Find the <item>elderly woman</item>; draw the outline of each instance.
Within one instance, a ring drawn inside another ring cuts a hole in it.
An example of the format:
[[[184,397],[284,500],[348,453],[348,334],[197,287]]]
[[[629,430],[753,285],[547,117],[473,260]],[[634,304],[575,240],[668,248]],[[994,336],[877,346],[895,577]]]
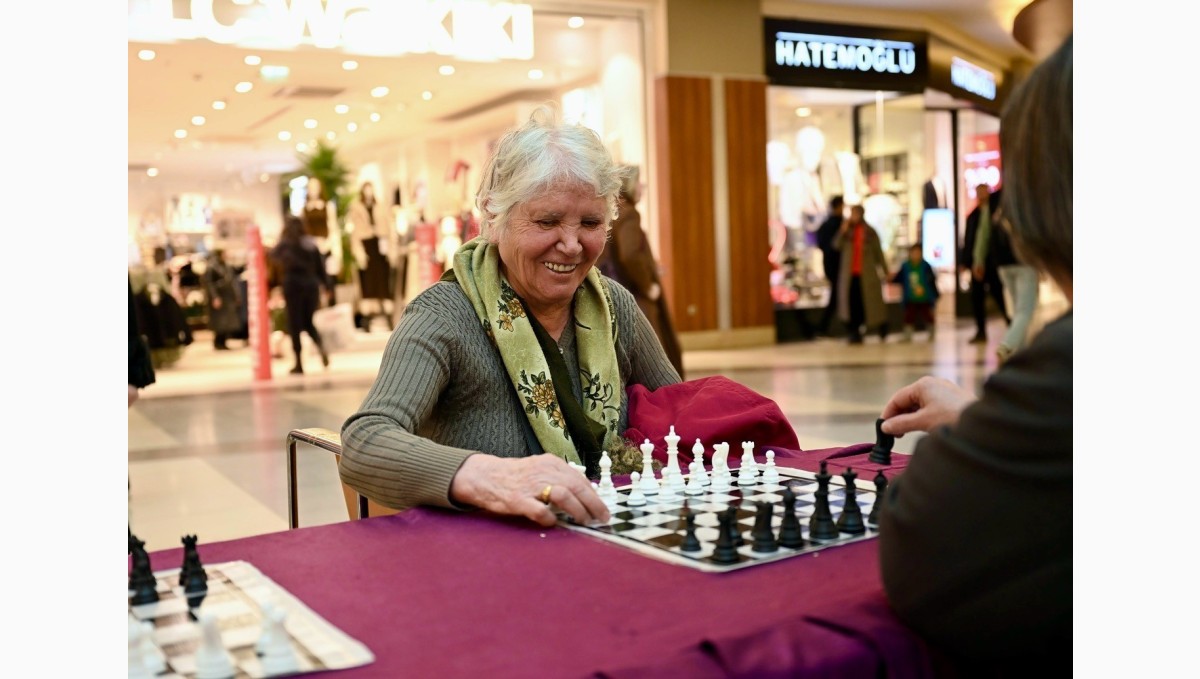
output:
[[[349,485],[382,505],[399,508],[420,505],[481,509],[501,514],[521,515],[547,526],[555,522],[554,506],[582,523],[608,519],[608,512],[587,478],[570,464],[582,465],[594,477],[602,451],[618,444],[627,422],[626,386],[640,383],[651,390],[681,381],[630,293],[592,268],[606,243],[622,176],[596,134],[582,126],[560,125],[544,106],[526,124],[502,138],[484,171],[476,200],[483,234],[457,250],[452,272],[412,301],[386,346],[378,376],[359,410],[342,427],[341,478]]]

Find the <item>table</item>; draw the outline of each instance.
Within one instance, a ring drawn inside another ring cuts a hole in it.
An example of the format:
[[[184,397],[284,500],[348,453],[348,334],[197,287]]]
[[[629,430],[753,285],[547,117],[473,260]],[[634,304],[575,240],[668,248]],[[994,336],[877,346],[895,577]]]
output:
[[[357,679],[368,677],[684,677],[859,676],[920,677],[933,675],[943,660],[890,613],[879,578],[877,540],[869,540],[729,573],[707,573],[669,564],[561,527],[544,529],[526,520],[421,507],[393,515],[206,544],[199,547],[204,562],[247,560],[330,622],[371,648],[377,661],[364,667],[309,675]],[[830,472],[839,473],[841,461],[869,474],[882,467],[866,463],[866,446],[804,452],[776,464],[815,470],[819,459],[830,459]],[[152,553],[155,565],[179,563],[182,548]],[[901,470],[907,457],[897,454],[889,475]]]

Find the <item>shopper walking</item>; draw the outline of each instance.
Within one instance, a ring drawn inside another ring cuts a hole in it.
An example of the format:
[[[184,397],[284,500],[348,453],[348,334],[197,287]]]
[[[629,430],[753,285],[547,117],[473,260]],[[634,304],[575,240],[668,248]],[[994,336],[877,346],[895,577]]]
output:
[[[329,294],[328,277],[325,272],[324,258],[311,237],[305,234],[303,222],[297,217],[289,215],[286,219],[280,241],[272,251],[272,257],[280,272],[287,313],[288,328],[291,339],[295,363],[291,373],[303,374],[301,333],[306,332],[320,352],[323,365],[328,367],[329,359],[319,333],[313,323],[313,315],[320,305],[320,294],[322,287]]]
[[[225,260],[225,252],[220,249],[214,249],[205,264],[205,269],[201,278],[208,306],[208,327],[214,334],[214,350],[222,351],[228,349],[227,341],[242,329],[242,324],[240,310],[241,296],[237,279],[232,269]]]
[[[830,297],[822,315],[818,331],[822,335],[828,336],[831,324],[838,307],[838,284],[840,269],[840,253],[834,244],[844,220],[844,199],[840,194],[831,198],[828,215],[817,230],[817,238],[818,246],[823,255],[823,264],[825,276],[830,286]]]
[[[1011,321],[997,348],[997,360],[1002,363],[1026,344],[1033,316],[1037,308],[1039,292],[1039,276],[1036,269],[1020,261],[1011,244],[1009,231],[1011,227],[1002,213],[992,233],[989,250],[994,256],[999,277],[1009,300],[1011,312]]]
[[[970,295],[973,314],[976,326],[976,333],[969,343],[980,344],[987,342],[986,321],[987,311],[986,306],[987,296],[991,294],[1007,324],[1011,323],[1006,307],[1002,283],[999,276],[994,257],[989,258],[990,234],[992,230],[992,216],[1000,205],[1001,191],[992,192],[987,184],[982,184],[976,187],[977,206],[967,217],[963,251],[959,263],[971,272]]]
[[[864,219],[864,208],[860,204],[850,207],[850,216],[842,225],[834,243],[840,254],[838,289],[839,300],[838,309],[839,318],[845,323],[851,344],[863,344],[863,325],[868,330],[878,327],[881,341],[885,341],[887,334],[887,309],[882,296],[882,283],[890,276],[878,233]]]

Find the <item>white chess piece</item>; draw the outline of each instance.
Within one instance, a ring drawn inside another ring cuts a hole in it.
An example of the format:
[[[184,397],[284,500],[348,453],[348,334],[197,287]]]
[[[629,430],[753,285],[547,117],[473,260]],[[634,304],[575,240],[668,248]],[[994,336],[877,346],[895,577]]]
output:
[[[719,443],[714,445],[713,464],[713,478],[711,488],[714,492],[724,492],[729,490],[731,477],[727,464],[727,459],[728,449],[726,444]]]
[[[255,649],[256,654],[260,656],[264,654],[267,648],[273,641],[269,638],[274,629],[268,624],[275,607],[273,602],[269,601],[265,601],[261,603],[262,621],[260,634],[256,642]]]
[[[617,500],[615,496],[611,497],[605,492],[604,492],[599,484],[593,481],[591,485],[604,504],[609,508],[610,512],[617,507]],[[615,495],[615,490],[613,492]]]
[[[640,483],[643,494],[647,496],[657,494],[659,487],[654,475],[652,460],[652,456],[654,445],[646,438],[644,442],[639,447],[643,455],[643,468],[640,475]]]
[[[149,621],[142,621],[141,623],[144,633],[142,637],[142,648],[143,660],[146,667],[153,676],[163,672],[167,669],[167,665],[165,655],[161,649],[155,644],[153,636],[154,624]]]
[[[775,455],[774,450],[766,450],[766,463],[762,475],[762,481],[765,483],[778,483],[780,479],[779,473],[774,461]]]
[[[737,481],[737,485],[742,486],[748,486],[753,485],[757,482],[755,461],[753,457],[752,448],[753,444],[749,442],[742,442],[743,453]]]
[[[662,477],[658,500],[661,502],[671,502],[677,500],[677,497],[673,480],[675,476],[674,472],[668,467],[663,467],[662,472]]]
[[[130,618],[128,632],[129,636],[128,645],[128,679],[153,679],[154,674],[148,667],[143,649],[145,630],[137,621]]]
[[[615,487],[612,481],[611,469],[612,465],[611,459],[607,451],[603,451],[599,464],[601,471],[601,479],[599,485],[599,492],[602,498],[610,498],[615,500],[617,495]]]
[[[568,465],[586,477],[586,466],[581,464],[577,464],[573,462],[568,461]]]
[[[702,469],[698,461],[694,460],[689,464],[690,476],[683,492],[687,495],[700,495],[704,493],[704,489],[703,484],[700,479],[700,474]]]
[[[700,463],[698,471],[692,470],[692,476],[698,476],[700,485],[703,486],[709,486],[711,481],[705,469],[704,462],[704,447],[699,438],[696,441],[692,449],[693,456],[693,460]]]
[[[290,641],[284,622],[287,611],[282,608],[273,608],[263,620],[264,636],[268,635],[266,629],[270,630],[268,643],[265,644],[260,661],[265,676],[277,676],[294,673],[300,670],[299,658]]]
[[[678,476],[682,476],[682,471],[678,459],[678,445],[680,438],[675,432],[673,424],[668,434],[664,438],[667,444],[667,466],[672,470],[672,474]]]
[[[201,612],[199,623],[202,628],[202,639],[199,647],[195,655],[195,679],[232,679],[236,674],[237,670],[232,658],[224,645],[217,623],[217,619],[213,614]]]
[[[635,471],[630,474],[631,482],[631,489],[626,501],[627,506],[642,506],[647,503],[646,498],[642,490],[640,483],[640,476],[639,472]]]

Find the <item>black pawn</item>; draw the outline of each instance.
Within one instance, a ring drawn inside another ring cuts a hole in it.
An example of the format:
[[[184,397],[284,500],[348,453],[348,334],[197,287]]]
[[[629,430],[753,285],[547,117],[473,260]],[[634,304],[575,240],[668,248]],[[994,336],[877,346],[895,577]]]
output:
[[[869,455],[868,460],[873,463],[885,465],[891,465],[891,452],[894,445],[895,437],[883,432],[882,425],[885,420],[881,418],[876,420],[875,428],[876,430],[876,442]]]
[[[845,482],[845,498],[841,514],[838,519],[836,526],[839,531],[853,535],[865,533],[866,529],[860,508],[856,498],[856,487],[854,481],[857,475],[852,469],[848,468],[842,475]]]
[[[144,548],[144,542],[130,534],[129,545],[133,563],[128,586],[129,590],[134,592],[129,602],[133,605],[138,605],[156,602],[159,598],[156,587],[157,583],[148,554]]]
[[[736,548],[745,544],[745,540],[741,532],[738,517],[738,508],[735,506],[730,506],[725,513],[729,516],[729,521],[727,529],[731,543]]]
[[[196,546],[197,536],[193,535],[188,535],[181,538],[184,545],[184,559],[180,575],[180,584],[183,588],[188,601],[189,608],[196,608],[201,604],[207,593],[207,575],[201,563]]]
[[[771,524],[773,512],[773,505],[766,502],[758,502],[755,523],[753,531],[753,543],[752,550],[756,552],[774,552],[778,550],[778,543],[775,538]]]
[[[873,481],[875,486],[875,500],[867,519],[868,524],[878,526],[878,519],[884,496],[889,482],[881,469],[875,477]]]
[[[826,468],[826,463],[822,460],[817,479],[818,485],[815,495],[814,511],[810,519],[809,532],[810,539],[819,540],[830,540],[835,539],[839,536],[838,529],[834,521],[828,499],[829,493],[829,484],[831,477]]]
[[[721,512],[719,516],[718,535],[712,555],[713,562],[724,564],[736,563],[739,559],[739,555],[731,539],[731,533],[735,530],[730,524],[736,520],[736,515],[729,512]]]
[[[686,552],[694,552],[702,550],[702,546],[696,535],[695,522],[695,514],[687,507],[686,500],[682,512],[685,523],[685,537],[680,549]]]
[[[795,514],[795,509],[796,496],[790,488],[785,488],[782,494],[784,512],[780,528],[778,539],[781,546],[792,549],[799,549],[805,546],[799,522]]]

